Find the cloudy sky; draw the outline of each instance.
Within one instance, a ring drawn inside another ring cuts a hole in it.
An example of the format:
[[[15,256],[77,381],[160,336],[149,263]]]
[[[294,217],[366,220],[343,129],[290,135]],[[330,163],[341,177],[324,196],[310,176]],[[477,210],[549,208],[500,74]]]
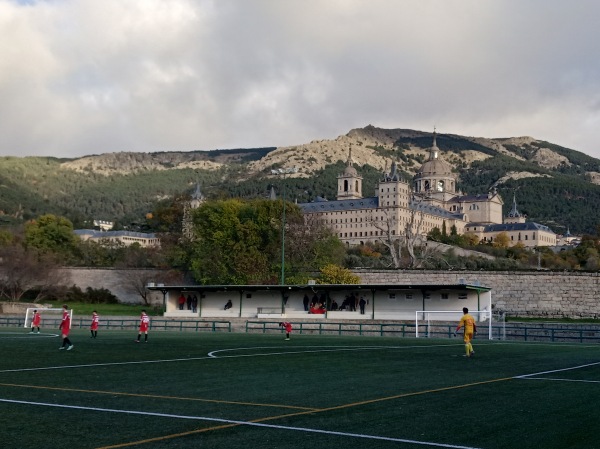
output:
[[[303,144],[315,139],[330,139],[370,124],[385,128],[408,128],[431,131],[435,125],[439,132],[486,137],[507,137],[528,135],[600,157],[600,0],[44,0],[0,0],[0,155],[72,157],[118,151],[202,150]]]

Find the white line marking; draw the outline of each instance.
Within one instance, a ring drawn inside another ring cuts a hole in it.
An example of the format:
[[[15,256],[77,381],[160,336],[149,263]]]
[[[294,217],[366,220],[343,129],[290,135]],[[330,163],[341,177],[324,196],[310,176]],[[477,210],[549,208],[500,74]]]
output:
[[[0,373],[39,371],[65,369],[116,366],[143,364],[161,363],[182,362],[224,358],[236,358],[258,356],[262,356],[283,355],[306,352],[328,352],[335,351],[332,349],[320,351],[314,349],[309,351],[288,351],[275,353],[253,354],[245,354],[225,356],[218,357],[213,355],[220,350],[210,352],[207,356],[186,358],[167,359],[121,362],[111,362],[91,364],[52,366],[48,367],[26,368],[0,370]],[[428,348],[436,346],[455,346],[453,345],[433,345],[431,346],[424,346],[374,347],[360,347],[357,349],[371,349],[375,348],[388,349],[421,348]],[[222,351],[264,349],[275,349],[279,347],[264,348],[239,348]],[[341,349],[342,351],[351,349]]]
[[[570,382],[574,382],[593,383],[600,383],[600,381],[584,380],[571,379],[557,378],[544,378],[528,377],[524,377],[521,379],[528,380],[540,380],[549,381]]]
[[[306,428],[240,421],[206,417],[168,414],[138,411],[77,406],[24,401],[4,399],[0,399],[0,402],[27,405],[43,406],[70,409],[116,413],[184,419],[222,423],[286,430],[291,430],[303,432],[369,439],[413,444],[417,445],[455,449],[480,449],[473,447],[413,440],[362,434],[349,433]]]
[[[136,364],[143,364],[160,363],[190,361],[211,359],[205,356],[203,357],[175,359],[154,360],[119,362],[112,362],[92,364],[72,365],[53,366],[49,367],[28,368],[16,369],[0,370],[0,373],[19,372],[51,370],[65,369],[82,368],[94,367],[113,366]]]
[[[541,372],[529,374],[519,376],[515,376],[512,378],[517,379],[521,379],[531,377],[538,376],[546,374],[561,372],[579,369],[594,366],[600,365],[600,362],[594,362],[596,363],[592,363],[578,366],[560,369]]]
[[[36,338],[40,338],[59,337],[59,334],[55,334],[41,333],[37,334],[24,333],[26,334],[15,332],[0,332],[0,339],[4,340],[5,339],[17,339]],[[9,334],[11,336],[5,336]],[[16,334],[18,336],[12,336]]]
[[[385,349],[409,349],[422,348],[426,349],[436,347],[447,347],[456,346],[456,344],[443,344],[438,345],[426,345],[404,346],[350,346],[346,347],[340,346],[295,346],[292,348],[311,348],[307,350],[297,351],[290,350],[283,352],[245,354],[221,356],[216,354],[224,352],[270,349],[281,349],[281,347],[262,347],[240,348],[236,348],[220,350],[216,350],[208,353],[208,357],[217,358],[248,357],[255,356],[263,356],[289,354],[306,353],[354,351],[362,350]],[[316,348],[333,348],[331,349],[314,349]]]

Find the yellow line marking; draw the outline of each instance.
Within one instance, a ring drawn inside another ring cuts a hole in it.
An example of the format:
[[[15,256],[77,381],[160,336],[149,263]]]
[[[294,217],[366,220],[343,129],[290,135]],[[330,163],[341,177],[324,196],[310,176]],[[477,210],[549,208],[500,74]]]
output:
[[[75,392],[89,393],[109,395],[124,396],[172,400],[193,401],[224,404],[279,408],[290,409],[305,410],[307,411],[318,410],[313,408],[296,406],[273,404],[242,402],[233,401],[215,400],[199,398],[181,397],[170,396],[162,395],[142,394],[119,392],[81,389],[58,387],[27,385],[4,383],[0,383],[1,386],[49,390]]]
[[[513,380],[512,376],[505,378],[501,378],[485,381],[476,382],[460,385],[407,393],[381,398],[340,405],[321,409],[313,409],[305,411],[256,419],[247,421],[251,423],[257,423],[285,418],[325,412],[379,402],[420,395],[441,392],[504,381]],[[143,440],[132,442],[100,447],[95,449],[115,449],[171,439],[216,430],[240,426],[240,424],[231,424],[200,429]]]

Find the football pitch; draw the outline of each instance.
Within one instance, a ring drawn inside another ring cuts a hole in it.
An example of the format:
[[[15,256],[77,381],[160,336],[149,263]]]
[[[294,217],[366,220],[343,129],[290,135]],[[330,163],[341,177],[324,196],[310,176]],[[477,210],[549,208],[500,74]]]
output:
[[[449,448],[482,449],[523,448],[600,448],[600,345],[501,342],[475,339],[475,358],[465,358],[461,338],[447,339],[294,335],[286,342],[283,334],[203,333],[150,332],[148,343],[135,343],[136,331],[101,331],[95,340],[85,330],[72,331],[73,351],[59,351],[60,340],[52,330],[30,336],[24,328],[0,328],[0,445],[1,449],[222,448],[334,448],[400,448],[404,449]]]

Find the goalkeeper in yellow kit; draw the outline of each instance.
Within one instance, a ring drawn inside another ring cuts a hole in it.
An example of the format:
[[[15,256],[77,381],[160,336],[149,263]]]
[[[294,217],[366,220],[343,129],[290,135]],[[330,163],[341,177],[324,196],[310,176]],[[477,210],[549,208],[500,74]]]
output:
[[[466,355],[468,357],[474,356],[474,351],[471,342],[475,333],[477,332],[476,328],[475,319],[468,312],[468,308],[464,307],[463,310],[463,316],[460,320],[458,325],[454,333],[454,337],[461,327],[465,327],[464,328],[463,340],[465,345]]]

